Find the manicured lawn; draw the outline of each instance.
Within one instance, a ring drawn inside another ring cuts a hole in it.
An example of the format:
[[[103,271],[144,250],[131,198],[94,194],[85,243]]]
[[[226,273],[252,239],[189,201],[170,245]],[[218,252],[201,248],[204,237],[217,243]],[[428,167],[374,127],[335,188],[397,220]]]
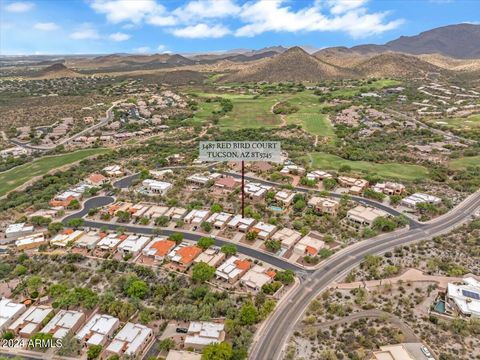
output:
[[[110,152],[110,149],[101,148],[99,149],[87,149],[61,155],[43,157],[30,163],[19,166],[5,172],[0,173],[0,196],[4,195],[10,191],[20,186],[36,176],[44,175],[53,169],[59,168],[65,165],[70,164],[94,155],[104,154]]]
[[[453,169],[454,170],[461,170],[471,166],[480,166],[480,156],[474,156],[472,157],[465,157],[451,160],[448,164],[449,168]]]
[[[203,102],[199,104],[199,109],[195,114],[193,118],[194,123],[195,122],[201,123],[204,121],[208,120],[208,119],[213,113],[213,111],[217,111],[221,109],[221,108],[218,102],[214,102],[206,103],[208,102]]]
[[[275,127],[281,124],[280,116],[271,113],[270,108],[278,101],[272,97],[255,99],[246,97],[240,98],[231,98],[233,105],[233,110],[220,119],[219,126],[224,129],[241,129],[246,128]]]
[[[287,101],[293,105],[296,105],[299,109],[297,112],[286,116],[288,124],[290,123],[302,125],[305,130],[311,134],[316,135],[334,138],[335,134],[332,126],[326,115],[320,113],[321,108],[324,106],[318,102],[318,97],[309,92],[304,92],[287,99]]]
[[[375,174],[382,177],[403,180],[413,180],[426,178],[428,174],[428,169],[422,166],[396,163],[390,163],[382,164],[363,161],[353,161],[344,159],[334,155],[319,152],[321,153],[310,153],[309,157],[314,168],[326,170],[337,170],[344,165],[348,165],[352,170],[366,173]]]

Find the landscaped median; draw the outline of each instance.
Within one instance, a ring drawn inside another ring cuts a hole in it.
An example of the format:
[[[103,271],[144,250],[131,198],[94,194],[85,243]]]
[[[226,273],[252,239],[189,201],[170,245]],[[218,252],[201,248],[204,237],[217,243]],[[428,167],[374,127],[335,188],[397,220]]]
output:
[[[26,183],[35,177],[44,175],[51,171],[87,158],[92,156],[104,154],[110,152],[110,149],[102,148],[97,148],[93,149],[87,149],[59,155],[50,156],[46,156],[32,162],[18,166],[2,173],[0,173],[0,196],[4,196],[9,192]]]

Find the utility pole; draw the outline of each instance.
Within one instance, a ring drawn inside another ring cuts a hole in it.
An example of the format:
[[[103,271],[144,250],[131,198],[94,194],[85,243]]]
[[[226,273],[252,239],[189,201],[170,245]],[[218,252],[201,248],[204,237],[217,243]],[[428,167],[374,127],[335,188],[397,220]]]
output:
[[[244,166],[244,162],[242,159],[241,163],[242,173],[242,182],[241,186],[242,198],[242,218],[246,217],[245,216],[245,206],[244,202],[245,200],[244,183],[244,173],[245,171]]]

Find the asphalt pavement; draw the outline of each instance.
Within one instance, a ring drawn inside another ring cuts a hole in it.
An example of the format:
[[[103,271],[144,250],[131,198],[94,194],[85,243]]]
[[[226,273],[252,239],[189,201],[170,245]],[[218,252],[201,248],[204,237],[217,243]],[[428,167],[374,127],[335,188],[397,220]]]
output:
[[[300,285],[296,292],[289,294],[267,322],[258,341],[252,345],[249,359],[254,360],[277,360],[282,358],[286,344],[290,335],[293,331],[297,322],[301,319],[310,302],[320,294],[327,286],[345,276],[350,270],[359,265],[366,255],[381,254],[396,247],[447,233],[468,220],[480,206],[480,192],[477,192],[448,213],[431,222],[424,225],[420,228],[406,230],[402,233],[396,232],[369,239],[347,248],[339,252],[324,262],[320,268],[312,273]]]

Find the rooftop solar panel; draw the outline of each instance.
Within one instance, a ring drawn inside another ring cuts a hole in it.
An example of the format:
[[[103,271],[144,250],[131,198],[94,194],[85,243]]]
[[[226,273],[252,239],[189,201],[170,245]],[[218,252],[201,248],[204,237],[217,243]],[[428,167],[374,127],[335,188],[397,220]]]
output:
[[[471,298],[476,300],[480,300],[480,294],[470,291],[466,290],[462,290],[462,292],[463,296]]]

